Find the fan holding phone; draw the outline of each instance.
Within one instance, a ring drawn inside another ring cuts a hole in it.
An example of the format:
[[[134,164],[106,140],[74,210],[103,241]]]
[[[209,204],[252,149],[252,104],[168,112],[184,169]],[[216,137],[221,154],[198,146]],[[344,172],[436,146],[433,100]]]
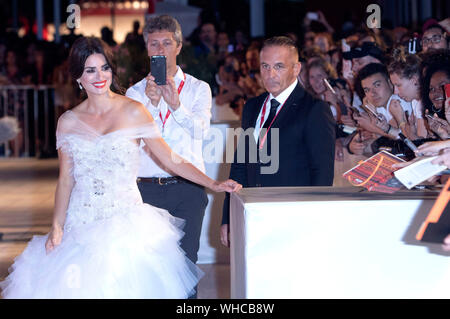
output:
[[[171,16],[162,15],[150,19],[144,27],[143,34],[151,64],[150,72],[147,77],[128,89],[126,95],[144,104],[150,112],[159,128],[166,143],[179,155],[196,166],[200,171],[205,172],[205,168],[202,155],[202,140],[209,128],[212,101],[211,90],[208,84],[186,73],[175,63],[182,46],[182,36],[180,24]],[[141,163],[138,174],[138,185],[145,203],[168,210],[174,216],[184,219],[186,223],[184,229],[185,235],[181,241],[181,247],[192,262],[196,263],[203,218],[208,200],[205,189],[198,185],[190,183],[171,172],[154,160],[147,150],[141,150]]]
[[[431,131],[442,139],[446,139],[450,136],[449,111],[445,104],[446,98],[449,93],[448,84],[450,84],[450,64],[447,62],[450,57],[448,54],[436,52],[432,57],[432,61],[425,69],[425,70],[422,82],[423,82],[421,93],[425,108],[426,117]]]
[[[158,106],[162,96],[164,100],[172,110],[176,110],[180,106],[179,95],[175,86],[174,76],[177,73],[173,71],[174,67],[172,62],[170,67],[167,64],[167,57],[164,55],[150,55],[150,72],[146,79],[147,79],[147,84],[145,90],[148,97],[154,106]],[[167,53],[169,57],[176,53],[169,49]],[[161,53],[160,49],[156,49],[154,53]],[[173,76],[166,77],[168,72]],[[156,47],[156,44],[152,45]],[[170,68],[170,70],[166,70]]]

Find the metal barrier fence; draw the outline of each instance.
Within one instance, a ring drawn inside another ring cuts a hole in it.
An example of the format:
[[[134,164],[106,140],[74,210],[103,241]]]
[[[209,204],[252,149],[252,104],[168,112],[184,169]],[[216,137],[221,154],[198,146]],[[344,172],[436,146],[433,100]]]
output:
[[[51,85],[4,85],[0,87],[0,117],[7,116],[12,116],[18,119],[21,131],[15,139],[6,143],[0,144],[0,157],[51,157],[56,156],[56,148],[55,134],[57,119],[61,112],[60,108],[54,104],[55,96],[55,87]]]

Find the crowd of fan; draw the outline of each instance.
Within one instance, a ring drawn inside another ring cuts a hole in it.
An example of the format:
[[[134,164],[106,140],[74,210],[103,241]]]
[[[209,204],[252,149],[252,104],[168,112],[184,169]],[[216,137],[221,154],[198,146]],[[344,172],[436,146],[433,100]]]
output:
[[[418,146],[428,141],[448,139],[450,131],[450,99],[446,99],[444,85],[450,83],[450,55],[447,25],[433,20],[428,20],[423,26],[421,33],[409,33],[407,29],[399,28],[392,30],[374,29],[355,32],[335,42],[330,32],[308,33],[302,48],[303,56],[303,68],[299,79],[306,89],[318,98],[328,102],[337,123],[336,162],[343,161],[346,154],[369,156],[381,150],[386,150],[405,159],[414,158],[414,153],[405,142],[407,138]]]
[[[369,29],[364,25],[344,25],[338,33],[329,25],[322,13],[318,12],[318,20],[304,18],[301,30],[298,34],[292,32],[285,34],[298,43],[302,65],[299,81],[310,93],[329,104],[337,124],[336,161],[343,161],[345,154],[352,154],[368,156],[384,149],[408,159],[414,157],[413,152],[402,143],[406,137],[418,145],[431,140],[447,139],[450,135],[450,101],[445,99],[444,85],[450,83],[449,19],[439,22],[431,19],[425,22],[420,30],[409,30],[403,27],[391,28],[385,27]],[[241,114],[245,101],[264,92],[259,73],[259,52],[263,38],[250,39],[240,29],[232,34],[220,30],[214,21],[206,20],[186,38],[179,56],[179,64],[183,70],[211,84],[216,107],[230,107],[237,115]],[[67,75],[67,56],[71,45],[77,36],[72,33],[63,37],[60,43],[36,41],[27,37],[22,38],[9,34],[0,39],[0,85],[11,84],[50,84],[56,87],[55,105],[69,108],[77,103],[79,92]],[[146,76],[149,69],[149,61],[139,24],[135,22],[124,43],[118,44],[113,40],[112,32],[106,27],[102,29],[102,37],[114,50],[121,84],[126,88]]]
[[[449,19],[439,22],[433,19],[426,20],[419,30],[409,30],[403,27],[391,28],[369,29],[365,25],[348,27],[345,31],[335,32],[322,13],[318,12],[318,20],[304,19],[300,38],[294,33],[285,34],[298,43],[301,54],[302,69],[299,78],[301,85],[317,98],[328,103],[336,121],[336,162],[343,161],[346,155],[359,155],[367,157],[383,149],[408,160],[414,157],[414,152],[403,142],[408,139],[418,146],[428,141],[447,139],[450,135],[450,101],[446,99],[444,84],[450,84]],[[185,52],[192,51],[185,56],[197,58],[196,63],[184,63],[183,68],[208,82],[212,87],[217,107],[231,107],[239,116],[246,100],[265,92],[259,74],[259,52],[263,39],[253,39],[249,41],[238,32],[232,39],[226,32],[217,32],[214,22],[207,22],[202,24],[190,39]],[[202,77],[195,69],[197,65],[209,74]],[[182,56],[182,63],[190,61]]]
[[[339,179],[343,170],[350,169],[356,162],[351,160],[352,156],[368,157],[382,150],[386,150],[407,160],[414,158],[414,152],[404,141],[408,139],[418,146],[428,141],[444,140],[450,137],[450,99],[446,98],[444,86],[450,83],[449,19],[439,22],[433,19],[426,20],[419,30],[409,30],[403,27],[391,28],[386,27],[369,29],[364,25],[337,32],[328,24],[323,14],[319,11],[317,20],[304,19],[301,42],[295,33],[286,34],[299,44],[302,66],[298,82],[313,95],[328,103],[336,121],[336,163],[347,162],[342,165],[336,165],[335,181]],[[217,87],[215,94],[216,104],[230,106],[239,115],[246,100],[265,92],[259,76],[259,51],[262,39],[255,39],[245,46],[245,42],[235,43],[241,47],[230,47],[227,34],[223,32],[216,33],[213,23],[206,23],[199,28],[199,43],[195,47],[196,52],[215,56],[217,63],[215,82],[210,84]]]

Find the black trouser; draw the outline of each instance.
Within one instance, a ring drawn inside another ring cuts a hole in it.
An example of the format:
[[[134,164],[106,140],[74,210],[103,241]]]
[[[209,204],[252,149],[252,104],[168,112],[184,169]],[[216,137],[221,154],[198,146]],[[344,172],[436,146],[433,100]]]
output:
[[[144,202],[154,206],[168,210],[171,215],[185,220],[185,224],[183,228],[185,234],[180,243],[181,248],[186,252],[186,256],[195,264],[198,258],[199,243],[204,215],[208,200],[204,187],[186,181],[173,184],[160,185],[156,183],[145,182],[141,181],[138,185],[140,191]]]

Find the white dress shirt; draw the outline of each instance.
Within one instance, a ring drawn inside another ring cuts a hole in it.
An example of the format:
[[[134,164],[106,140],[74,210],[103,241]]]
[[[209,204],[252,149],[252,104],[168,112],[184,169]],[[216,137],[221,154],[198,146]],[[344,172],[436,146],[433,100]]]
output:
[[[422,105],[421,100],[419,100],[413,99],[411,102],[412,109],[415,117],[417,119],[422,119],[423,117],[423,113],[422,115],[423,109]]]
[[[125,95],[145,105],[150,112],[159,128],[162,133],[163,138],[173,151],[191,163],[204,173],[205,169],[202,153],[202,142],[208,131],[210,126],[212,97],[209,85],[205,82],[197,79],[189,74],[184,74],[179,66],[174,78],[176,88],[178,88],[185,75],[186,79],[179,96],[180,100],[180,106],[176,111],[171,110],[171,114],[167,119],[163,128],[163,122],[160,118],[165,119],[167,112],[170,108],[162,96],[157,106],[153,105],[148,97],[145,93],[145,89],[147,82],[145,78],[128,89]],[[171,175],[167,172],[154,161],[148,155],[143,149],[144,143],[141,141],[141,161],[138,173],[138,177],[170,177]]]
[[[362,102],[360,98],[356,92],[355,93],[354,91],[353,96],[352,106],[356,108],[361,112],[364,112],[364,109],[361,108]]]
[[[295,80],[292,84],[279,94],[276,98],[270,93],[266,104],[266,110],[264,116],[264,121],[262,126],[261,123],[262,111],[264,107],[264,102],[262,106],[261,104],[261,109],[258,116],[255,124],[254,137],[256,142],[258,141],[260,132],[262,127],[269,116],[270,110],[271,101],[274,97],[280,104],[277,109],[277,114],[295,88],[298,82],[297,78]]]

